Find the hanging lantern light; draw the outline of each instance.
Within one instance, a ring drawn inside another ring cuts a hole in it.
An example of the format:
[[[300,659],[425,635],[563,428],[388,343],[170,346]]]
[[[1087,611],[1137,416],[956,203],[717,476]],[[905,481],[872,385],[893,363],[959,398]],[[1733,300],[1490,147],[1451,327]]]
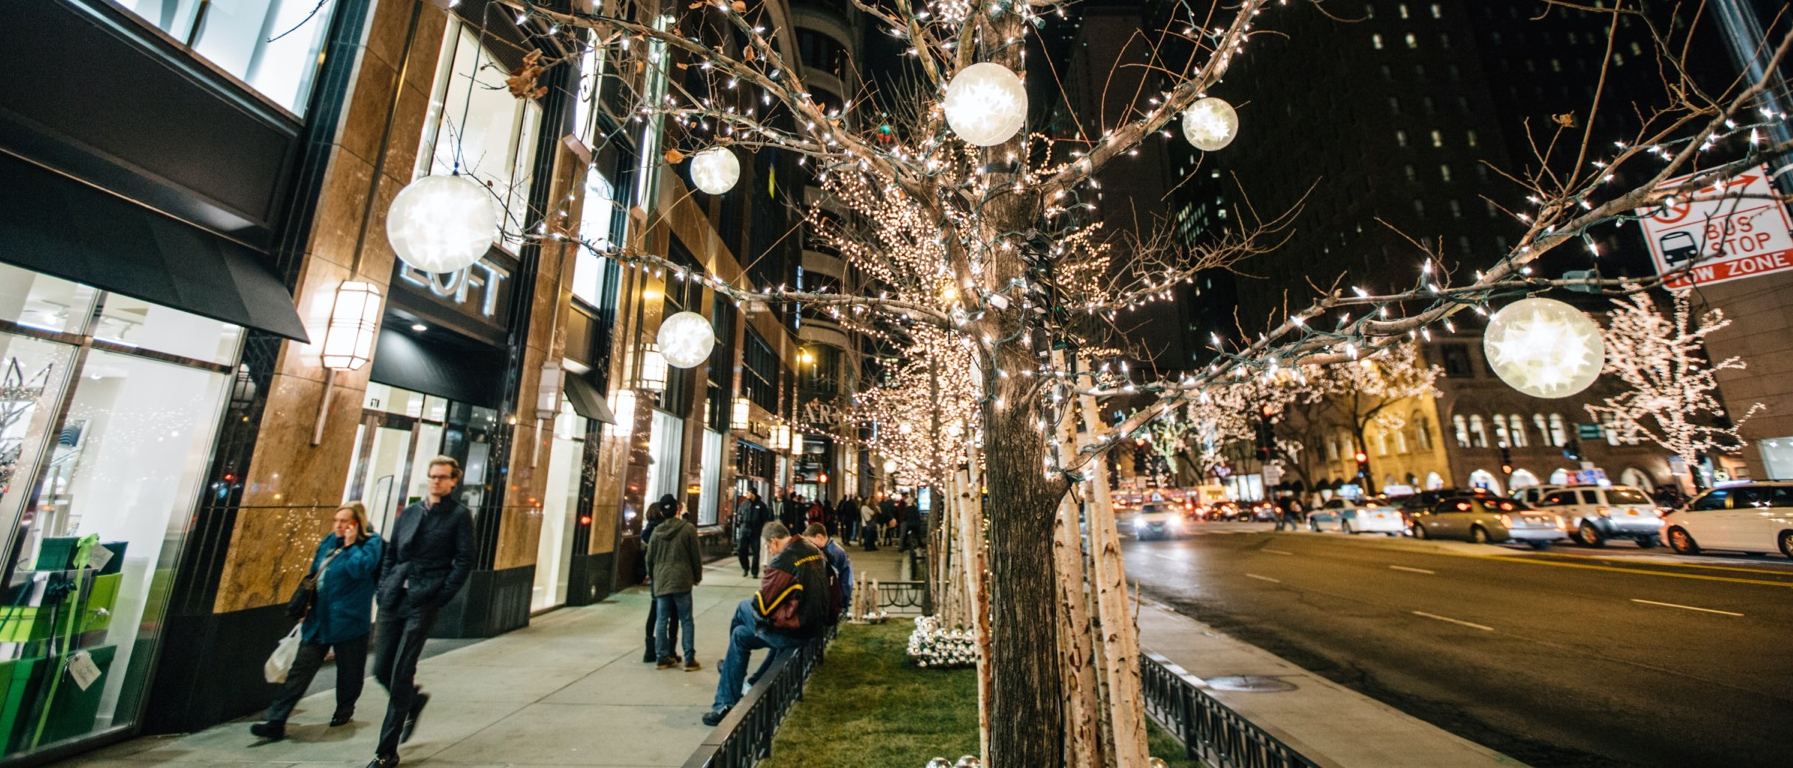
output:
[[[1484,352],[1496,375],[1506,383],[1523,393],[1540,398],[1562,398],[1581,392],[1594,382],[1604,363],[1604,344],[1599,327],[1587,314],[1563,302],[1549,299],[1529,298],[1507,305],[1493,315],[1483,340]]]
[[[1187,141],[1198,149],[1205,151],[1217,151],[1227,146],[1236,137],[1239,123],[1236,111],[1229,103],[1219,98],[1209,97],[1198,100],[1182,112],[1182,131]]]
[[[466,175],[428,176],[415,180],[397,194],[388,212],[387,231],[389,241],[399,259],[408,265],[423,272],[435,274],[455,272],[473,265],[486,253],[492,243],[503,212],[494,195],[482,185]]]
[[[1027,93],[1019,77],[1002,65],[983,61],[959,71],[948,85],[942,105],[949,127],[967,143],[977,146],[992,146],[1001,144],[1016,134],[1024,124],[1028,107]]]
[[[692,368],[704,362],[712,351],[716,339],[711,324],[700,314],[685,310],[665,319],[660,326],[656,336],[658,349],[668,365],[683,369]]]
[[[692,157],[689,169],[693,181],[700,190],[710,195],[720,195],[730,190],[737,183],[740,173],[740,164],[735,154],[725,147],[713,147],[699,152]]]

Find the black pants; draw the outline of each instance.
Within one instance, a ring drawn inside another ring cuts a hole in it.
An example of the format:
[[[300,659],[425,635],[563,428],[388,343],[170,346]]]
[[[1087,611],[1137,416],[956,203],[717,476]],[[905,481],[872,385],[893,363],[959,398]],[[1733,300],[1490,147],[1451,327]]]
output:
[[[877,551],[878,531],[877,526],[868,524],[863,526],[863,545],[865,551]]]
[[[741,537],[743,539],[737,546],[736,552],[744,573],[755,576],[759,574],[761,566],[761,549],[754,535],[750,533]]]
[[[364,636],[331,644],[302,642],[295,657],[287,678],[279,693],[266,711],[266,720],[270,722],[284,722],[309,687],[329,650],[334,649],[337,678],[335,714],[344,715],[352,713],[364,686],[365,671],[369,637]]]
[[[649,602],[649,609],[645,629],[646,653],[643,661],[658,659],[657,648],[656,629],[658,617],[659,601],[653,598],[650,593]],[[674,647],[678,646],[679,630],[679,616],[669,616],[669,646]]]
[[[413,708],[420,689],[415,682],[416,669],[427,637],[437,618],[437,611],[432,608],[409,617],[393,615],[398,611],[382,612],[376,624],[375,634],[374,677],[389,692],[389,703],[376,749],[376,757],[396,756],[403,726]]]

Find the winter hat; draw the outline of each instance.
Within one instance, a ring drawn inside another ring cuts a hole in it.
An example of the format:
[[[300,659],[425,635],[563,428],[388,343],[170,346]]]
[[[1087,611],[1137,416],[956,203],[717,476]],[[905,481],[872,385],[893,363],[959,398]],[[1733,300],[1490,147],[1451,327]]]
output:
[[[669,513],[676,509],[677,501],[673,495],[669,494],[665,494],[661,498],[658,503],[665,510]]]

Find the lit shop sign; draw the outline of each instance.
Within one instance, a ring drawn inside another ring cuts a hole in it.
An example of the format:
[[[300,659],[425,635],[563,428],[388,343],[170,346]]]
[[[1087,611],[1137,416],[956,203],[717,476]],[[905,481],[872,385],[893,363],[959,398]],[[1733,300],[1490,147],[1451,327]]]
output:
[[[499,311],[508,308],[508,290],[505,284],[511,276],[511,272],[485,259],[456,272],[434,274],[424,272],[401,262],[399,266],[399,278],[407,285],[426,292],[445,303],[453,304],[462,312],[476,315],[489,321],[500,321]]]

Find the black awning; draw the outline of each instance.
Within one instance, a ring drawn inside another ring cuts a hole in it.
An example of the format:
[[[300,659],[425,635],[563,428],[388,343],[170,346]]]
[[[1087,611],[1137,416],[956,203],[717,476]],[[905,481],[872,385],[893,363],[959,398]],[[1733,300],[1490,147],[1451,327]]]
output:
[[[608,408],[604,398],[593,385],[580,376],[568,373],[564,376],[565,384],[564,392],[575,412],[584,417],[604,423],[616,424],[614,416]]]
[[[0,261],[217,320],[272,333],[297,341],[310,342],[288,290],[267,264],[268,257],[245,246],[8,155],[0,154],[0,243]]]
[[[394,317],[389,314],[379,334],[370,372],[371,379],[376,382],[487,408],[498,408],[500,404],[500,385],[506,373],[506,362],[503,352],[439,328],[416,333],[396,329]]]

